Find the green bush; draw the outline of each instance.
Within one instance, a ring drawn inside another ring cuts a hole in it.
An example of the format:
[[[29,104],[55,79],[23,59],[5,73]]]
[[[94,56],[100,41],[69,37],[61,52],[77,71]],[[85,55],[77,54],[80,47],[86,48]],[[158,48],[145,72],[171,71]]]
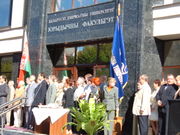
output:
[[[71,114],[74,118],[75,122],[68,123],[68,124],[75,125],[78,132],[81,129],[85,131],[88,135],[93,135],[99,131],[103,130],[104,127],[107,127],[109,130],[109,121],[107,121],[106,107],[105,106],[103,103],[95,103],[95,101],[92,97],[88,102],[84,100],[81,100],[79,103],[79,108],[73,108],[71,109],[72,113]]]

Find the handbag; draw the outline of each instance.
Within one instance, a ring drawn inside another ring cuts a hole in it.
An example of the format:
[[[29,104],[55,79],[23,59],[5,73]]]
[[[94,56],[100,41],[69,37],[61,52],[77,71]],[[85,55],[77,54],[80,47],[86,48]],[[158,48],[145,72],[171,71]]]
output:
[[[114,126],[113,135],[122,135],[122,125],[123,117],[118,117],[120,116],[114,118]]]

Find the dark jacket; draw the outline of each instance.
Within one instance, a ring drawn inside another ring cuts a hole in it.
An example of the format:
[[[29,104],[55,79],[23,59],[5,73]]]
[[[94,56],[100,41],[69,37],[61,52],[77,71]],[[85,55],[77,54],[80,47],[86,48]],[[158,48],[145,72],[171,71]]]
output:
[[[161,101],[163,105],[162,107],[158,107],[159,112],[167,113],[166,112],[169,105],[168,100],[172,100],[174,97],[175,93],[178,88],[175,84],[171,85],[165,84],[166,85],[162,85],[159,90],[156,96],[156,100],[158,101],[159,100]]]
[[[9,92],[9,88],[7,84],[5,83],[1,85],[0,86],[0,97],[7,97]]]
[[[45,104],[46,93],[47,91],[48,85],[44,79],[35,89],[34,94],[34,101],[32,102],[32,106],[38,106],[41,102],[41,104]]]
[[[66,108],[74,107],[74,98],[73,100],[75,88],[68,88],[65,92],[64,90],[63,101],[63,107]]]
[[[7,97],[9,93],[9,89],[7,84],[5,83],[1,85],[0,86],[0,104],[4,104],[3,103],[7,102]]]

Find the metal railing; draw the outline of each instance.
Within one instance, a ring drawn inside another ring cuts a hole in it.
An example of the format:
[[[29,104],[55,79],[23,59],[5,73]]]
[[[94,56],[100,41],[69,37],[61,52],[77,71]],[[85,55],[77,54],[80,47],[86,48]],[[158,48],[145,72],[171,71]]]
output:
[[[9,112],[25,104],[25,100],[28,98],[24,97],[20,97],[22,98],[17,98],[11,101],[5,103],[1,105],[0,106],[0,110],[1,124],[1,135],[5,134],[3,133],[4,125],[4,120],[5,116],[2,116]],[[20,102],[16,104],[13,104],[17,102]]]

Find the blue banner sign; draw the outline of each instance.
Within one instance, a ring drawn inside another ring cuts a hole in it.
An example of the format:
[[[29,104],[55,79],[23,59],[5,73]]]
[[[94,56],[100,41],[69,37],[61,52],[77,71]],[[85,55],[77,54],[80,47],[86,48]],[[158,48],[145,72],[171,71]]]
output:
[[[105,3],[92,6],[75,9],[48,14],[47,31],[47,37],[46,41],[47,45],[54,44],[60,44],[64,43],[81,41],[94,40],[105,38],[113,37],[114,28],[115,16],[115,2],[107,2],[109,3]]]

